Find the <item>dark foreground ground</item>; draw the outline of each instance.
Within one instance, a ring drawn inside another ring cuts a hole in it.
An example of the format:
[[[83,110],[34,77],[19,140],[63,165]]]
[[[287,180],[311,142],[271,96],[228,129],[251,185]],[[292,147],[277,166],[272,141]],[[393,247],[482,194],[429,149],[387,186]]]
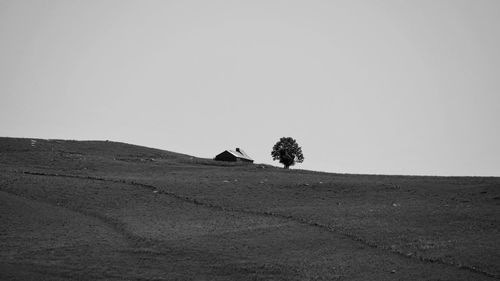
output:
[[[0,280],[495,280],[500,278],[500,178],[379,176],[331,174],[297,170],[288,171],[264,165],[248,165],[228,164],[170,152],[113,142],[88,142],[0,138]]]

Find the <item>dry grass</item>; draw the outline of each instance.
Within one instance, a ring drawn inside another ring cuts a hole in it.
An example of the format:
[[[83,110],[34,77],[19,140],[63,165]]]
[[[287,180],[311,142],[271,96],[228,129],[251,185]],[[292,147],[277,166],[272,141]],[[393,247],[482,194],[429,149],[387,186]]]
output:
[[[285,170],[265,165],[249,165],[222,163],[154,149],[111,142],[89,142],[36,140],[0,138],[0,222],[3,226],[0,231],[0,279],[17,280],[96,280],[422,280],[491,280],[500,278],[500,199],[500,178],[380,176],[332,174],[296,170]]]

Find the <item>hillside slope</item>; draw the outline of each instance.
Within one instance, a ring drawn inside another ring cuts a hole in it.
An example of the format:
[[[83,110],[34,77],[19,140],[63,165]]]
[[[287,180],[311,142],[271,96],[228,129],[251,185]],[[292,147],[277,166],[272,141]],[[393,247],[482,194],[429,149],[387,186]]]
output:
[[[500,179],[477,177],[427,177],[330,174],[299,170],[285,170],[265,165],[232,164],[149,148],[107,141],[76,141],[0,138],[0,280],[318,280],[494,280],[500,278]]]

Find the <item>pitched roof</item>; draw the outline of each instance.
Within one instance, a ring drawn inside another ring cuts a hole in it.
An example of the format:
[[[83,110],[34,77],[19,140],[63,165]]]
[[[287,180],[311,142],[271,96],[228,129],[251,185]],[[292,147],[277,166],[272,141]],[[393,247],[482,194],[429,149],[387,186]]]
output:
[[[236,150],[225,150],[227,151],[235,156],[239,158],[241,158],[253,161],[253,159],[249,156],[241,149],[237,148]]]

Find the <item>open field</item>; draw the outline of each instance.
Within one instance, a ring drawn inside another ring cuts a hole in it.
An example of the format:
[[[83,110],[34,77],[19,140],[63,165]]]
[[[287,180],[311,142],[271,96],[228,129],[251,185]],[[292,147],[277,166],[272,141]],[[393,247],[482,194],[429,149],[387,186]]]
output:
[[[285,170],[265,165],[250,165],[223,163],[171,152],[114,142],[0,138],[0,280],[493,280],[500,279],[500,178],[472,177],[430,177],[332,174],[298,170]]]

